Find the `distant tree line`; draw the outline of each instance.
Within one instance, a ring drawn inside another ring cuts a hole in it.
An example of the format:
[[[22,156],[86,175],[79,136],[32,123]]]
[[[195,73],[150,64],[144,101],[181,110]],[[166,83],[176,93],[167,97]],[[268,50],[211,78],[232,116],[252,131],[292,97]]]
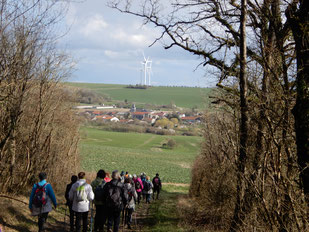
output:
[[[135,84],[137,85],[127,85],[126,88],[137,89],[146,89],[150,87],[151,86],[143,85]]]

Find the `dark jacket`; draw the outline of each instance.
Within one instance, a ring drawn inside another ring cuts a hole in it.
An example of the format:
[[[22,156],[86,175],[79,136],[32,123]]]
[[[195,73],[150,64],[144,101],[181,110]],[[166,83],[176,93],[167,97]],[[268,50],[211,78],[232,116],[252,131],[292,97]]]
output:
[[[128,195],[128,191],[124,188],[124,184],[121,181],[113,179],[113,180],[105,184],[103,188],[103,200],[104,204],[109,210],[114,211],[122,210],[124,205],[126,205],[129,198]],[[120,193],[119,202],[119,206],[115,207],[110,204],[109,199],[110,194],[115,191],[119,191]]]
[[[72,207],[72,201],[70,201],[69,197],[69,193],[71,188],[74,183],[72,182],[66,186],[65,197],[66,201],[66,205],[70,207]]]

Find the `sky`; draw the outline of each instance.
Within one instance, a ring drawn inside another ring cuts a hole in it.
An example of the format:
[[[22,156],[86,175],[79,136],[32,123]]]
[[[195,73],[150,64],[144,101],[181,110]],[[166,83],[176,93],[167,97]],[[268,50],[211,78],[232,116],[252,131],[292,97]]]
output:
[[[143,66],[141,63],[144,59],[143,54],[152,61],[151,76],[151,84],[157,86],[188,86],[211,87],[215,84],[210,78],[206,78],[205,71],[202,67],[197,67],[201,61],[195,56],[178,48],[166,49],[159,43],[149,47],[152,43],[160,34],[159,29],[155,28],[151,25],[143,25],[142,19],[131,15],[121,13],[106,6],[106,0],[85,0],[83,1],[71,2],[64,20],[65,27],[69,29],[65,36],[60,38],[59,47],[72,55],[76,65],[72,77],[67,81],[78,82],[118,84],[140,84],[144,74],[142,72]]]

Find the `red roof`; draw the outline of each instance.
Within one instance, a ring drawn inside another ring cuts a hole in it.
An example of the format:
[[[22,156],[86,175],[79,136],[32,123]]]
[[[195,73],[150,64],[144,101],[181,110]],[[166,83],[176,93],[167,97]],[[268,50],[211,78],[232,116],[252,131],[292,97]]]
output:
[[[103,114],[102,113],[102,111],[93,111],[92,114],[99,115]]]
[[[158,113],[154,113],[154,115],[163,116],[166,114],[164,112],[160,112]]]
[[[149,114],[149,112],[133,112],[133,115],[142,115]]]

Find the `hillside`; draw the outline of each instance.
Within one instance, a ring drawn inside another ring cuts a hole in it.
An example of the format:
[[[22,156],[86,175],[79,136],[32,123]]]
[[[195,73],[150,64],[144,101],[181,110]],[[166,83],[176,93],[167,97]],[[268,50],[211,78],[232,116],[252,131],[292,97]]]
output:
[[[80,148],[83,169],[89,172],[95,172],[102,168],[110,172],[116,169],[127,171],[132,174],[134,173],[139,174],[145,172],[152,177],[159,172],[163,182],[176,183],[184,183],[189,184],[191,177],[191,166],[195,158],[199,153],[202,138],[194,136],[172,136],[177,145],[174,149],[166,149],[162,148],[162,144],[171,137],[149,134],[110,132],[101,130],[97,128],[92,128],[82,127],[81,132],[82,138]]]
[[[178,107],[187,108],[196,108],[203,109],[209,106],[209,99],[208,97],[212,90],[211,88],[204,88],[182,87],[167,87],[157,86],[151,87],[147,89],[134,89],[126,88],[126,85],[107,84],[85,83],[78,83],[68,82],[67,85],[80,88],[88,89],[92,90],[101,95],[108,96],[114,101],[122,102],[126,101],[134,103],[138,105],[141,104],[164,105],[174,104]]]

